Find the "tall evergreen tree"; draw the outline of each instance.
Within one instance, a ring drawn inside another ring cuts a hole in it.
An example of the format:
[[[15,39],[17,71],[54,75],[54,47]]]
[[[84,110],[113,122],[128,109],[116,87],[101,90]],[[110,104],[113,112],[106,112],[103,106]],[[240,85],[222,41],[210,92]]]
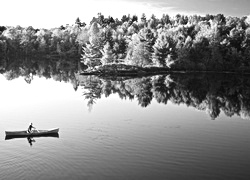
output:
[[[170,67],[171,65],[174,62],[175,52],[176,54],[175,50],[176,42],[175,43],[171,36],[165,33],[161,33],[156,40],[156,42],[153,47],[154,48],[153,59],[153,64],[159,67]]]
[[[102,52],[103,55],[101,59],[102,65],[103,65],[114,62],[115,58],[115,54],[114,54],[111,46],[109,42],[105,42],[107,43],[105,44]]]
[[[102,55],[101,54],[100,49],[95,46],[91,44],[86,44],[86,46],[82,46],[82,62],[83,64],[88,66],[90,68],[94,68],[96,66],[100,65],[101,63],[100,59]]]

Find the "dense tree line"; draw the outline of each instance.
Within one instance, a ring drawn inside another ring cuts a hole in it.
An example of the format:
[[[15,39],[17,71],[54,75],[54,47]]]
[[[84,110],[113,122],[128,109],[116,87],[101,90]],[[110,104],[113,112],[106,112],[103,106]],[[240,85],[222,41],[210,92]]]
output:
[[[98,16],[93,18],[91,22],[87,25],[82,23],[78,17],[74,25],[69,25],[51,29],[34,29],[32,26],[25,28],[19,26],[15,27],[6,27],[0,26],[0,58],[24,56],[34,56],[45,55],[51,57],[80,57],[82,54],[82,62],[90,68],[111,63],[121,63],[144,67],[168,67],[174,70],[193,70],[216,71],[250,71],[250,16],[242,17],[226,17],[222,14],[201,16],[196,15],[190,16],[186,16],[178,14],[172,18],[167,14],[158,19],[153,15],[148,19],[144,13],[139,19],[137,16],[124,15],[120,20],[109,17],[104,17],[100,12]]]
[[[56,58],[67,57],[80,57],[79,45],[76,40],[77,36],[80,31],[80,27],[79,29],[77,24],[76,26],[69,26],[57,28],[49,29],[35,29],[31,26],[25,28],[20,26],[14,27],[6,27],[4,31],[0,33],[0,51],[1,53],[0,58],[5,58],[28,57],[36,57],[47,56]]]

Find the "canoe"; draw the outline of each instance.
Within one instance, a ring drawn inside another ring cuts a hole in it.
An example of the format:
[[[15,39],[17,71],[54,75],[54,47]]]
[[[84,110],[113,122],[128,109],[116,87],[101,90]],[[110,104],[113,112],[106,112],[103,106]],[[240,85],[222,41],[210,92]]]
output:
[[[6,136],[19,136],[26,137],[33,136],[31,137],[36,136],[41,136],[46,135],[57,134],[59,132],[59,128],[53,128],[55,129],[43,130],[34,130],[30,133],[27,132],[27,130],[21,131],[5,131]]]
[[[5,140],[17,139],[22,138],[33,138],[48,137],[59,138],[59,134],[58,133],[55,133],[51,134],[46,134],[42,135],[28,136],[17,136],[13,135],[15,136],[10,135],[6,135],[5,138]]]

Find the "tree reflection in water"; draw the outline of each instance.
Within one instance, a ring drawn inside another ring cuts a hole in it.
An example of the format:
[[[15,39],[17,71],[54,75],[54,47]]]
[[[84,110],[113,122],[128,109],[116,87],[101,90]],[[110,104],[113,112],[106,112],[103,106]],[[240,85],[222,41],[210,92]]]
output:
[[[216,119],[221,112],[230,117],[234,115],[240,116],[244,118],[250,119],[250,78],[246,75],[227,74],[197,73],[172,73],[168,75],[161,75],[142,77],[113,77],[82,76],[78,74],[82,68],[79,59],[66,59],[42,58],[37,57],[33,59],[26,58],[24,59],[8,59],[0,58],[0,73],[4,75],[8,81],[22,76],[27,83],[32,83],[33,78],[34,76],[43,77],[57,81],[61,81],[71,83],[75,92],[81,85],[83,88],[83,96],[88,102],[88,107],[91,109],[94,103],[104,95],[106,98],[112,94],[118,94],[121,99],[127,99],[131,100],[136,99],[141,107],[148,107],[154,98],[159,103],[167,104],[169,100],[174,104],[185,104],[188,106],[194,107],[199,110],[206,111],[212,119]]]
[[[121,99],[127,98],[132,99],[137,99],[139,105],[146,108],[151,102],[153,98],[159,103],[167,104],[168,101],[178,105],[181,104],[185,104],[189,107],[194,107],[199,110],[206,111],[212,119],[216,119],[221,112],[230,117],[234,115],[238,115],[245,119],[250,119],[250,81],[248,76],[239,76],[232,74],[205,74],[195,73],[191,74],[186,73],[182,74],[159,75],[149,77],[133,78],[127,78],[117,77],[119,78],[110,77],[84,76],[80,77],[80,84],[84,89],[84,96],[88,101],[88,106],[91,107],[95,103],[97,99],[100,99],[103,93],[107,97],[111,94],[118,94]]]

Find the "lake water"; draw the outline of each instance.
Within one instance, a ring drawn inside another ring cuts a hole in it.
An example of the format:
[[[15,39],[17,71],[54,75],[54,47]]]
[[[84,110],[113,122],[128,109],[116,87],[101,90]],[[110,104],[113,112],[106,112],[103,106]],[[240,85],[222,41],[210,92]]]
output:
[[[6,76],[1,75],[0,102],[0,179],[22,180],[37,179],[129,179],[191,179],[217,179],[227,180],[250,179],[250,138],[249,101],[250,95],[248,78],[231,76],[221,77],[208,76],[200,77],[193,74],[189,80],[186,75],[156,76],[132,79],[128,78],[123,79],[88,77],[79,76],[71,82],[55,81],[56,77],[47,79],[35,76],[29,85],[22,77],[6,80]],[[59,137],[46,137],[34,138],[35,142],[31,145],[26,138],[20,138],[5,140],[5,130],[20,130],[27,129],[30,122],[38,129],[60,128]]]

